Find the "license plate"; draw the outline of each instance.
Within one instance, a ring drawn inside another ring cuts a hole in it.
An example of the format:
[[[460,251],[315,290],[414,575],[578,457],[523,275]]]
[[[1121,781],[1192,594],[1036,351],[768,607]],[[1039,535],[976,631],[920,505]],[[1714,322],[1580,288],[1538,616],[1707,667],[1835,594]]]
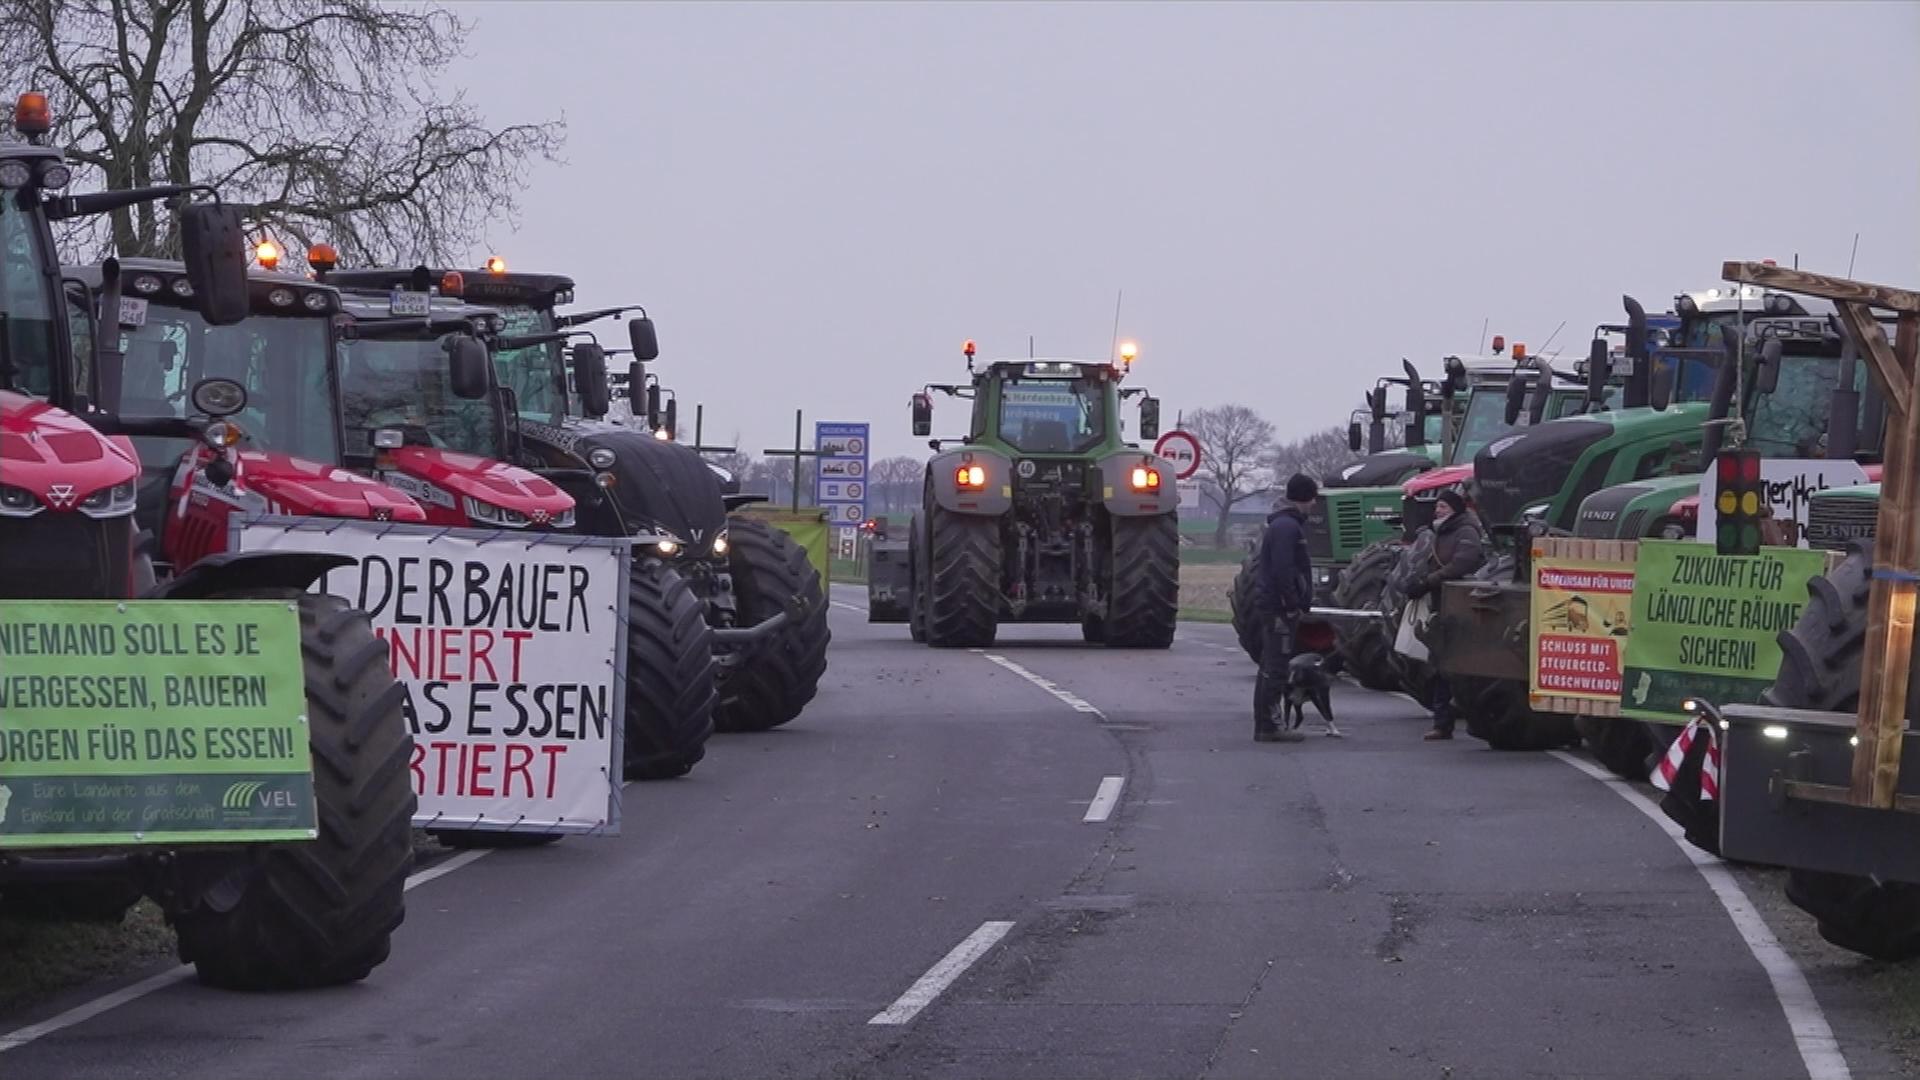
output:
[[[122,296],[119,301],[118,324],[123,327],[137,328],[145,325],[148,313],[148,301],[140,298]]]
[[[390,298],[390,313],[395,316],[427,316],[430,311],[430,297],[428,293],[410,292],[395,292]]]

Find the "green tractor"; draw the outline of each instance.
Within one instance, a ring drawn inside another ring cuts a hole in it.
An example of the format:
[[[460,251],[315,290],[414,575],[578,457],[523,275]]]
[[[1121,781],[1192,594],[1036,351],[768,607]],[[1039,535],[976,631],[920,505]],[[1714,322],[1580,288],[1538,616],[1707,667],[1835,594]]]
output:
[[[1556,420],[1493,440],[1475,456],[1473,491],[1477,508],[1502,549],[1473,580],[1447,583],[1440,591],[1438,613],[1430,625],[1428,645],[1434,666],[1450,679],[1469,732],[1499,749],[1548,749],[1580,740],[1571,718],[1533,711],[1528,696],[1529,567],[1526,538],[1533,534],[1571,534],[1584,499],[1605,487],[1676,474],[1697,476],[1709,422],[1725,414],[1726,398],[1716,404],[1714,387],[1726,353],[1724,331],[1767,303],[1756,287],[1683,294],[1675,300],[1675,317],[1650,319],[1638,301],[1626,296],[1626,370],[1619,406]],[[1610,378],[1611,352],[1596,341],[1587,378],[1600,383]],[[1789,297],[1787,314],[1807,314]]]
[[[1763,452],[1775,516],[1783,520],[1805,521],[1826,484],[1843,484],[1843,491],[1872,476],[1881,448],[1886,406],[1832,320],[1804,310],[1798,315],[1768,315],[1745,323],[1744,364],[1724,364],[1716,373],[1709,423],[1700,454],[1702,466],[1729,443]],[[1573,535],[1592,539],[1687,539],[1699,534],[1701,474],[1684,471],[1602,489],[1582,501]],[[1580,717],[1574,724],[1599,761],[1620,776],[1644,780],[1650,757],[1664,748],[1672,733],[1666,726],[1613,717]],[[1868,504],[1863,510],[1870,527],[1878,507]],[[1782,308],[1787,297],[1776,294],[1769,302]]]
[[[935,454],[926,467],[922,508],[913,518],[906,540],[876,540],[876,548],[906,547],[904,554],[890,550],[891,579],[875,574],[869,584],[871,621],[908,623],[912,638],[940,648],[990,646],[1001,622],[1078,623],[1087,642],[1115,647],[1167,648],[1175,633],[1179,571],[1177,496],[1171,463],[1125,440],[1120,412],[1124,399],[1140,395],[1140,437],[1157,436],[1159,403],[1141,389],[1121,386],[1132,358],[1132,347],[1123,348],[1120,363],[1043,359],[993,361],[977,365],[971,341],[965,350],[971,382],[964,385],[931,385],[912,398],[913,430],[918,438],[931,434],[933,390],[972,400],[971,425],[965,438],[931,440]]]

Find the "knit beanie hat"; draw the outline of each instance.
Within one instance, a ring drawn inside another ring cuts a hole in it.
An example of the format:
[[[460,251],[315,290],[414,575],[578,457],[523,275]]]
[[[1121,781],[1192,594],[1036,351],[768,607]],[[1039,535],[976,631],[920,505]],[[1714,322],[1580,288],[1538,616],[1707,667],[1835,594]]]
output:
[[[1299,503],[1310,502],[1317,498],[1318,485],[1312,478],[1303,474],[1296,473],[1288,480],[1285,490],[1285,496],[1288,501]]]

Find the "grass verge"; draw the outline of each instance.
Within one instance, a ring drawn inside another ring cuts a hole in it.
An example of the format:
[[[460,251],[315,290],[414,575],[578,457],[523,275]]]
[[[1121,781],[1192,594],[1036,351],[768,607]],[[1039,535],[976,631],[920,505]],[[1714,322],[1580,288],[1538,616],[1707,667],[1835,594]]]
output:
[[[143,968],[174,955],[175,938],[158,907],[145,899],[133,907],[121,923],[56,923],[0,917],[0,1017],[63,991],[96,979],[113,977]]]

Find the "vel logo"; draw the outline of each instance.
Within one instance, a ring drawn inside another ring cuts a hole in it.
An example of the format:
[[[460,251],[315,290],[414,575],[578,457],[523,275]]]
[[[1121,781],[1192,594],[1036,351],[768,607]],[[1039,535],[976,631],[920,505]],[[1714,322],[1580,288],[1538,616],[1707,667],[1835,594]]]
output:
[[[222,798],[222,807],[228,811],[239,812],[255,807],[262,809],[294,808],[295,804],[292,793],[284,790],[266,790],[266,781],[242,781],[229,786]]]

